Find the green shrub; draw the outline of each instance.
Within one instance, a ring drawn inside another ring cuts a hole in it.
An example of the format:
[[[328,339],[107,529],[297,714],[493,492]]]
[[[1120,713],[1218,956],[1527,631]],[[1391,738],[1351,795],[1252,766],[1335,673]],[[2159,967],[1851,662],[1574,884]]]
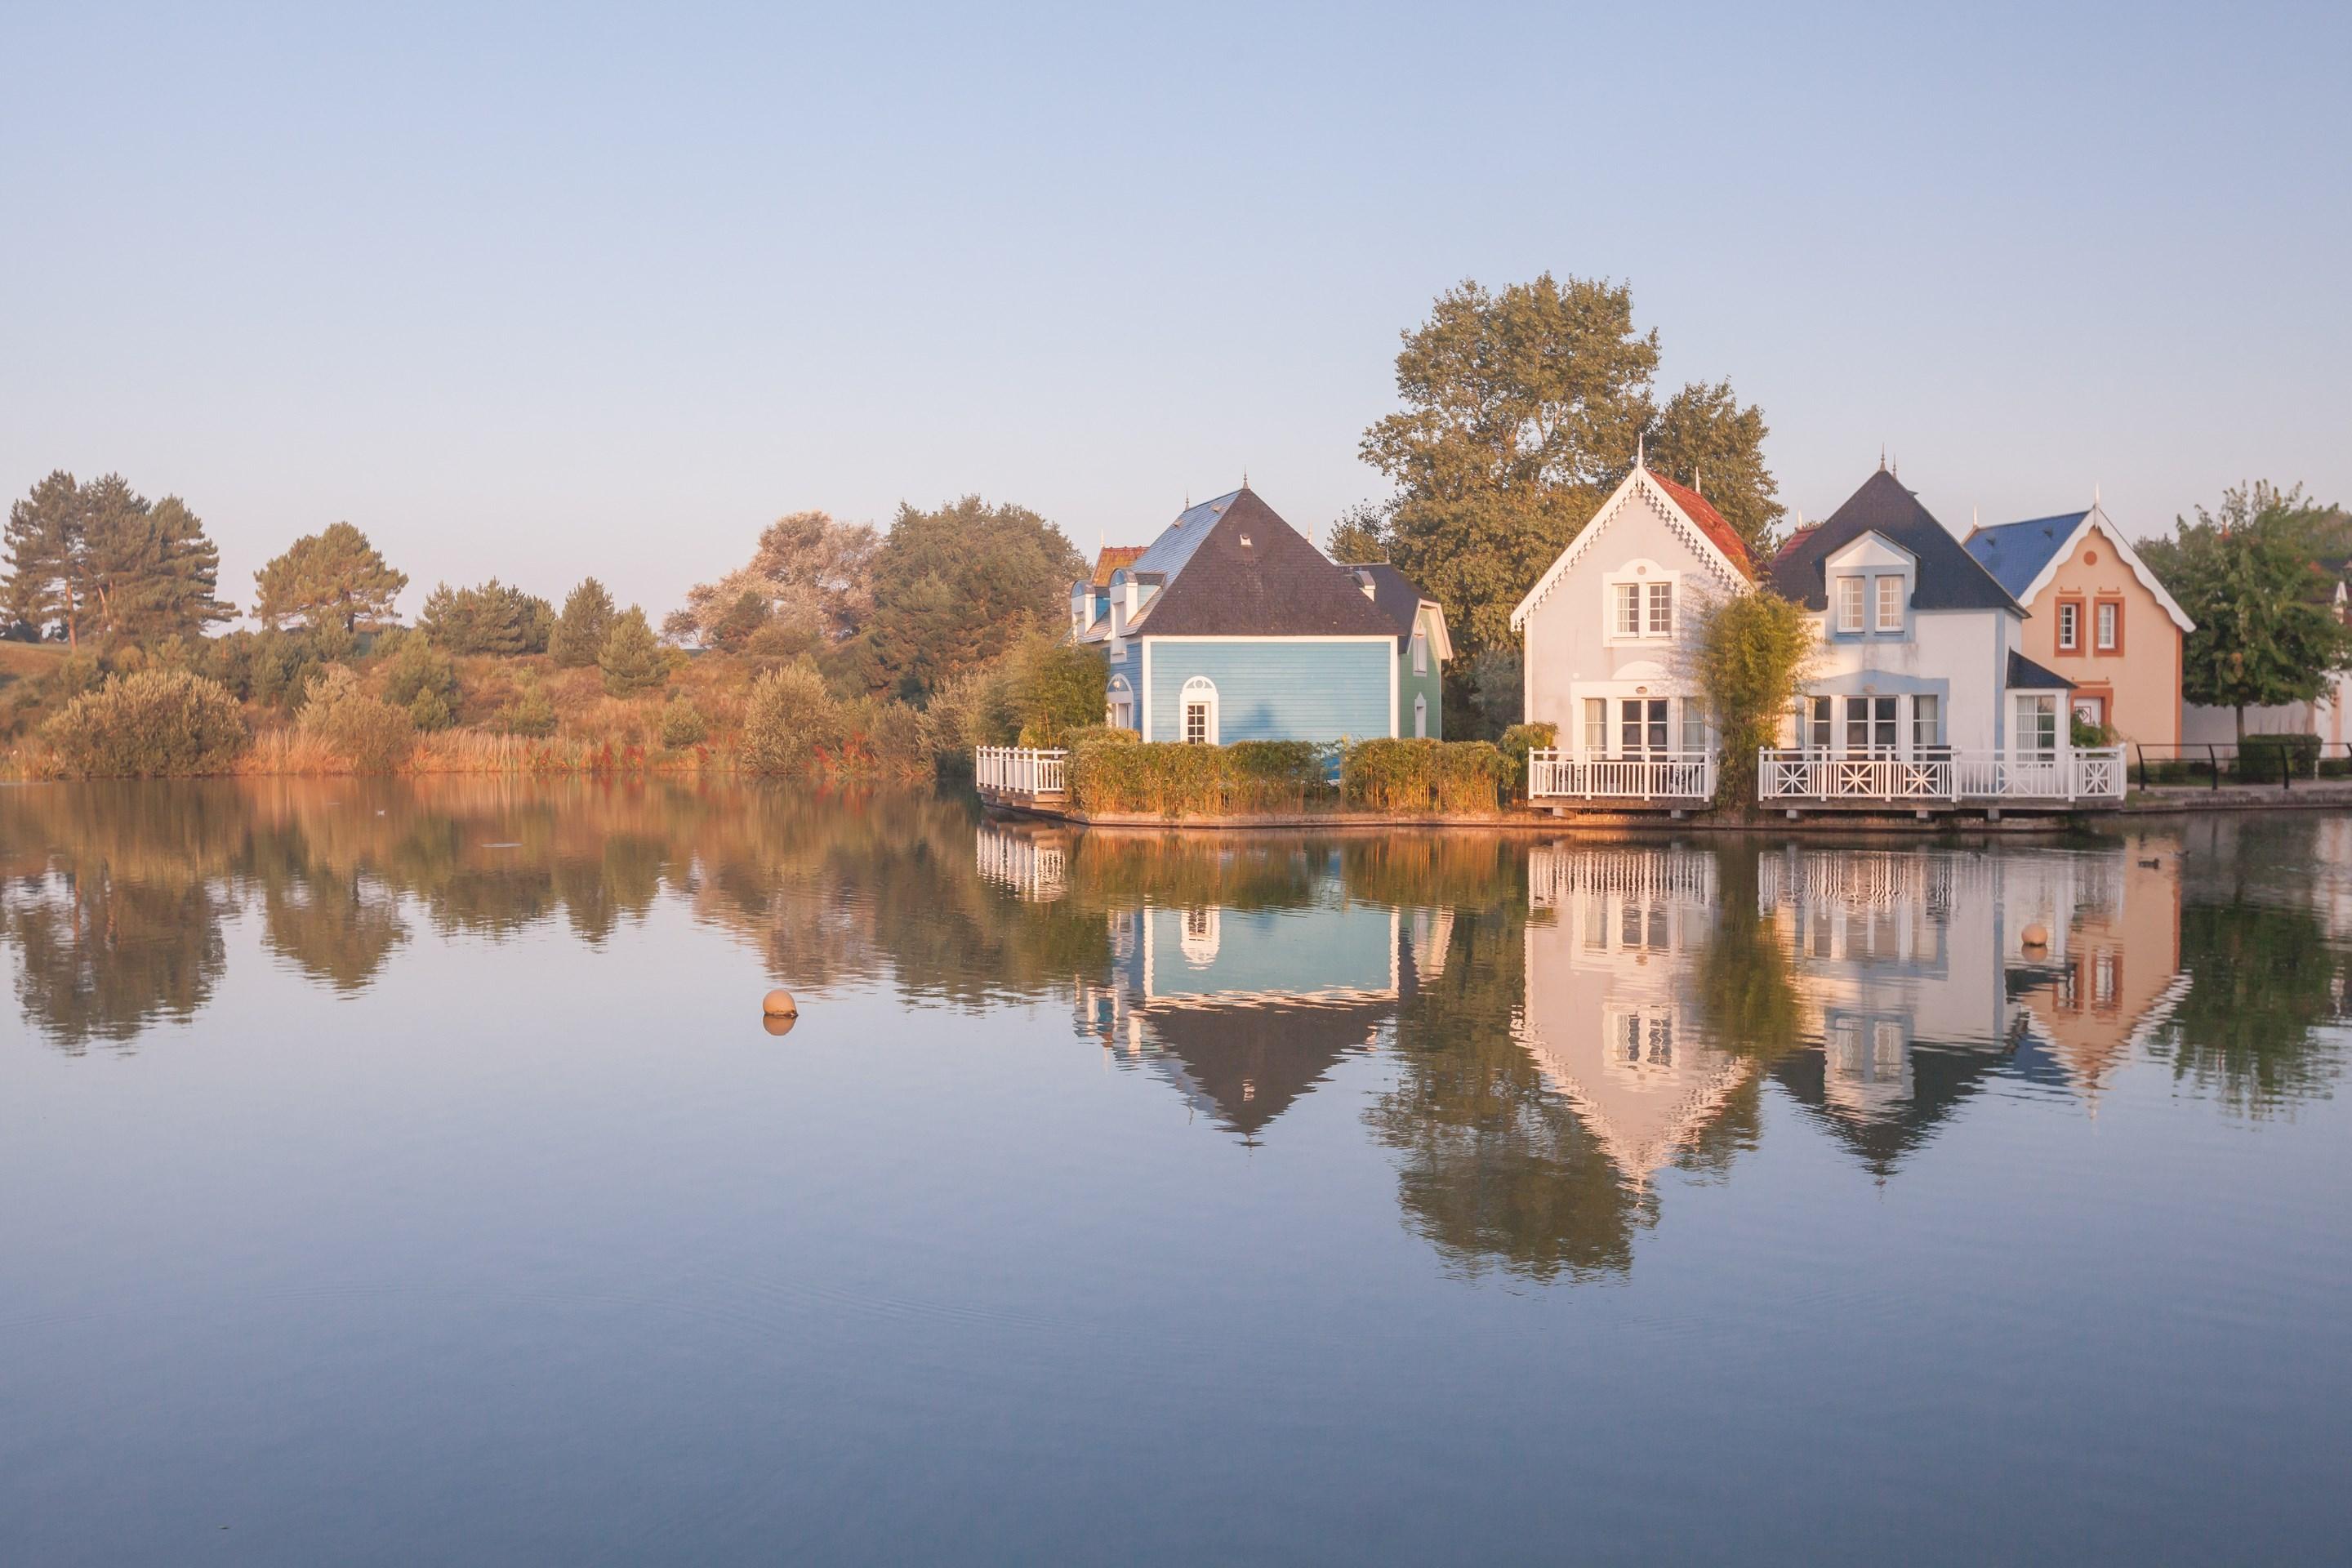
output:
[[[2252,782],[2276,782],[2284,771],[2291,769],[2296,776],[2313,776],[2322,750],[2322,737],[2313,733],[2266,733],[2246,735],[2238,746],[2239,773]]]
[[[904,702],[884,698],[869,697],[841,710],[846,736],[839,753],[839,765],[847,771],[906,779],[926,776],[934,770],[934,751],[930,727],[924,713]]]
[[[660,729],[660,740],[664,748],[680,750],[701,744],[709,736],[709,722],[693,704],[681,694],[675,696],[664,708]]]
[[[747,702],[741,749],[742,764],[751,772],[768,773],[802,773],[828,761],[837,752],[845,731],[844,719],[818,671],[811,664],[796,663],[765,673],[754,683]]]
[[[392,631],[380,637],[372,651],[383,657],[380,677],[383,697],[393,705],[407,710],[419,731],[434,731],[452,724],[459,689],[452,658],[420,631]]]
[[[297,729],[319,742],[361,773],[392,773],[406,761],[415,747],[415,731],[406,711],[367,693],[351,667],[332,664],[314,680],[297,718]]]
[[[1511,766],[1510,784],[1514,796],[1524,796],[1528,783],[1529,755],[1532,751],[1556,749],[1558,742],[1558,727],[1550,723],[1519,723],[1504,730],[1496,744]]]
[[[553,733],[557,728],[558,715],[542,682],[535,679],[526,678],[514,700],[501,715],[500,726],[507,733],[528,738],[544,738]]]
[[[1494,744],[1484,742],[1443,742],[1424,740],[1373,740],[1348,747],[1342,761],[1342,795],[1349,807],[1366,810],[1465,815],[1494,812],[1500,805],[1500,791],[1511,775],[1511,763]]]
[[[236,698],[219,683],[184,670],[156,668],[117,678],[72,700],[43,730],[67,772],[83,776],[150,776],[223,772],[251,742]]]
[[[1239,742],[1223,748],[1228,766],[1227,803],[1230,810],[1299,809],[1312,797],[1321,797],[1328,790],[1336,748],[1307,742]]]
[[[1085,813],[1144,812],[1169,817],[1222,814],[1227,807],[1227,788],[1234,775],[1225,748],[1179,742],[1108,743],[1097,741],[1074,749],[1068,761],[1066,786],[1071,802]]]
[[[614,696],[626,696],[659,689],[669,679],[671,668],[641,608],[635,605],[614,620],[596,658],[606,693]]]

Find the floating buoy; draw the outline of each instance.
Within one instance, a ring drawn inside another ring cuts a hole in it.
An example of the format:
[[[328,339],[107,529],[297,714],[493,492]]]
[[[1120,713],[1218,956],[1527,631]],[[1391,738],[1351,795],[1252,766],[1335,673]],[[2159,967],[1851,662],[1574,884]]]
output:
[[[770,1015],[763,1016],[763,1027],[768,1035],[779,1037],[789,1034],[796,1024],[796,1016],[792,1015]]]
[[[796,1003],[791,993],[780,988],[770,991],[765,996],[762,1005],[763,1014],[771,1018],[781,1017],[794,1017],[798,1015]]]
[[[2027,925],[2021,934],[2021,942],[2026,949],[2046,949],[2049,942],[2049,934],[2047,929],[2040,923]]]

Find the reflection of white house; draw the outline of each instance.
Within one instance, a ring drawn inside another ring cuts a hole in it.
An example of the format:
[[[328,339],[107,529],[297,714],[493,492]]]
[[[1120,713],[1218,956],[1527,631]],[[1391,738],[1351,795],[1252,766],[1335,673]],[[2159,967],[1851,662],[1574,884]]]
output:
[[[1643,1183],[1692,1141],[1753,1072],[1752,1062],[1713,1047],[1690,1000],[1690,973],[1713,927],[1714,857],[1706,852],[1641,848],[1580,849],[1545,846],[1530,852],[1530,890],[1538,915],[1527,924],[1524,1002],[1516,1033],[1549,1082],[1570,1102],[1583,1124],[1629,1181]]]

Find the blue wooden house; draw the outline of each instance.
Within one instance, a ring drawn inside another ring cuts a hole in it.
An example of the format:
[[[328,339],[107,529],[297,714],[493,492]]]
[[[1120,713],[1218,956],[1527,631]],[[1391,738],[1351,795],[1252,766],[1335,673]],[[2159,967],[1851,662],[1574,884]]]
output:
[[[1187,510],[1136,557],[1072,586],[1072,629],[1079,644],[1102,647],[1108,665],[1108,721],[1149,741],[1225,743],[1249,740],[1302,740],[1320,742],[1398,736],[1409,658],[1433,658],[1425,636],[1419,646],[1361,578],[1332,562],[1246,487]]]

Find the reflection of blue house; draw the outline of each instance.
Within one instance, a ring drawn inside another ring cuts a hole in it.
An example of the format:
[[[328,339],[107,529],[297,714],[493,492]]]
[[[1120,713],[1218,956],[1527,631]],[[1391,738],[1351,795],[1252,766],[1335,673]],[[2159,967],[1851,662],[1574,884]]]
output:
[[[1442,970],[1452,922],[1446,910],[1410,910],[1331,899],[1278,907],[1136,905],[1110,912],[1111,971],[1101,984],[1080,984],[1076,1008],[1081,1032],[1171,1081],[1197,1110],[1249,1141],[1348,1056],[1368,1048],[1416,982]]]
[[[1318,742],[1398,735],[1401,703],[1400,627],[1353,574],[1335,564],[1246,488],[1187,510],[1133,561],[1111,565],[1108,584],[1073,585],[1073,631],[1081,645],[1101,647],[1109,663],[1108,721],[1151,741],[1307,740]]]

